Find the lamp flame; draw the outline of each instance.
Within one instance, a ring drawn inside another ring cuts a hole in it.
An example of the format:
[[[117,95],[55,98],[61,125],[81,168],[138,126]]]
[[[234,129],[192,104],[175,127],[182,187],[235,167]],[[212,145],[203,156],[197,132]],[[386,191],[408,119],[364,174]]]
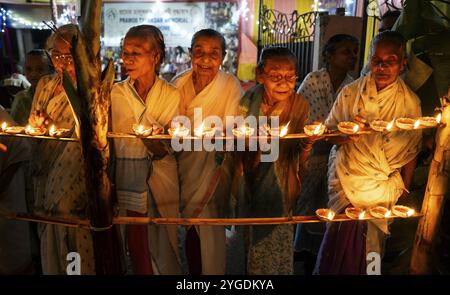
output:
[[[384,215],[385,218],[387,218],[391,216],[391,210],[388,210]]]
[[[414,129],[417,129],[420,125],[420,120],[416,120],[414,124]]]
[[[415,211],[414,209],[409,209],[406,213],[407,216],[409,217],[413,215],[414,215]]]
[[[143,134],[144,130],[144,126],[143,125],[139,125],[137,131],[138,134]]]
[[[31,132],[33,129],[34,128],[30,125],[27,125],[25,129],[26,132]]]
[[[334,219],[335,215],[335,213],[334,212],[330,210],[327,215],[327,219],[332,220]]]
[[[314,130],[313,133],[314,135],[318,135],[320,131],[320,129],[322,125],[322,123],[321,123],[318,125],[317,126]]]
[[[54,135],[56,130],[55,125],[52,125],[49,130],[49,135],[52,136]]]
[[[283,137],[287,135],[288,131],[288,127],[290,123],[290,121],[281,129],[280,133],[280,137]]]
[[[5,122],[3,122],[1,126],[2,131],[4,132],[5,131],[7,127],[7,123]]]
[[[358,218],[360,219],[364,219],[365,215],[365,211],[363,211],[359,214]]]
[[[356,133],[357,133],[359,129],[359,125],[355,125],[353,128],[353,132]]]
[[[441,113],[439,113],[436,117],[436,122],[439,124],[441,121]]]
[[[386,127],[386,131],[387,129],[389,132],[390,128],[391,130],[394,124],[394,120],[393,120],[389,123],[388,124]]]

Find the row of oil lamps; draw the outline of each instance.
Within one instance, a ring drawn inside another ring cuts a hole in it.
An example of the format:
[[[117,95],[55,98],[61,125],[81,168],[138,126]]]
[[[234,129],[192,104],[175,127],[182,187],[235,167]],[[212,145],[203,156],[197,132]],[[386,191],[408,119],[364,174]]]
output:
[[[5,133],[12,134],[20,134],[24,133],[28,135],[35,136],[40,136],[47,135],[47,134],[52,137],[65,137],[69,135],[70,135],[71,131],[70,129],[61,128],[57,128],[55,127],[57,126],[53,125],[48,129],[43,127],[41,128],[32,127],[31,125],[27,125],[26,127],[20,126],[8,126],[6,122],[1,123],[1,131]]]
[[[400,205],[395,205],[389,210],[388,208],[381,206],[376,206],[365,210],[361,208],[349,207],[345,209],[345,213],[348,218],[356,220],[361,220],[375,218],[379,219],[382,218],[388,218],[396,216],[404,218],[410,217],[414,215],[415,210],[406,206]],[[330,209],[318,209],[315,213],[318,218],[325,221],[332,221],[335,217],[336,213]]]
[[[422,117],[418,119],[406,118],[400,118],[391,121],[373,120],[369,124],[372,129],[379,132],[387,132],[391,131],[395,124],[399,129],[408,130],[418,129],[420,127],[434,127],[441,123],[441,115],[440,113],[435,117]],[[19,134],[24,132],[32,136],[47,135],[47,128],[36,128],[29,125],[25,127],[19,126],[9,126],[4,121],[1,126],[2,132],[10,134]],[[131,127],[135,135],[141,137],[147,137],[151,135],[164,134],[164,129],[156,125],[149,126],[145,126],[141,124],[135,124]],[[272,129],[266,125],[262,126],[259,130],[259,135],[266,136],[285,137],[288,133],[288,128],[290,121],[286,125],[281,128]],[[355,122],[347,121],[345,122],[340,122],[337,127],[339,131],[345,134],[357,134],[360,129],[361,124]],[[327,129],[323,123],[317,123],[304,126],[304,133],[309,136],[320,136],[324,134]],[[221,136],[224,133],[214,127],[204,127],[203,124],[199,127],[194,129],[194,135],[197,137],[214,137],[218,131]],[[176,126],[168,129],[169,136],[177,137],[188,137],[191,131],[179,122]],[[237,137],[244,137],[253,136],[255,129],[246,125],[243,125],[232,130],[233,135]],[[56,128],[53,124],[48,131],[48,135],[54,137],[63,137],[70,134],[70,129]]]

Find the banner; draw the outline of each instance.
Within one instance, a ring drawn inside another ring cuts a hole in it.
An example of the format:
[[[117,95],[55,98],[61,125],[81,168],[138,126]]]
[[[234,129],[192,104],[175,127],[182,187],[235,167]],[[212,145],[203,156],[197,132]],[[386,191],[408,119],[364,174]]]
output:
[[[186,47],[190,47],[190,41],[193,34],[199,30],[205,28],[205,3],[174,3],[154,2],[152,3],[105,3],[103,7],[104,41],[104,46],[119,47],[122,39],[131,27],[143,24],[148,24],[153,25],[159,28],[164,36],[166,46],[171,47],[179,46]]]

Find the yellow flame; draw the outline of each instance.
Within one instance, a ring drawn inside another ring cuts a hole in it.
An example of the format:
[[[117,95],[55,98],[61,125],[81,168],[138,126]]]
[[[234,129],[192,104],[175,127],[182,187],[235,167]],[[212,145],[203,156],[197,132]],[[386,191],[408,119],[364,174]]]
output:
[[[389,209],[384,215],[385,218],[387,218],[391,216],[391,212]]]
[[[365,211],[363,211],[359,214],[358,218],[360,219],[364,219],[365,215]]]
[[[416,120],[414,124],[414,129],[417,129],[420,125],[420,120]]]
[[[25,132],[30,132],[34,129],[33,128],[31,125],[27,125],[25,130],[27,131]]]
[[[393,120],[389,123],[388,124],[386,127],[386,131],[387,129],[389,132],[390,128],[391,130],[394,124],[394,120]]]
[[[439,113],[436,117],[436,122],[439,124],[441,121],[441,113]]]
[[[56,130],[55,125],[52,125],[49,130],[49,135],[52,136],[54,135]]]
[[[313,134],[316,135],[318,135],[320,131],[322,124],[321,122],[318,126],[317,124],[317,126],[314,130]]]
[[[143,134],[144,130],[144,126],[143,125],[139,125],[137,131],[138,134]]]
[[[415,211],[414,209],[409,209],[406,213],[407,216],[409,217],[413,215],[414,215]]]
[[[5,122],[3,122],[1,126],[3,132],[4,131],[5,131],[7,127],[7,123]]]
[[[335,215],[336,214],[332,211],[330,209],[327,215],[327,219],[332,220],[334,219]]]
[[[180,125],[178,125],[175,129],[173,133],[174,136],[177,136],[179,134],[180,130]]]
[[[240,132],[244,135],[246,134],[247,127],[244,125],[243,124],[240,128]]]
[[[280,132],[280,135],[278,136],[282,137],[286,136],[288,132],[288,127],[290,123],[290,120],[282,129]]]
[[[353,132],[356,133],[357,133],[359,129],[359,125],[355,125],[353,128]]]

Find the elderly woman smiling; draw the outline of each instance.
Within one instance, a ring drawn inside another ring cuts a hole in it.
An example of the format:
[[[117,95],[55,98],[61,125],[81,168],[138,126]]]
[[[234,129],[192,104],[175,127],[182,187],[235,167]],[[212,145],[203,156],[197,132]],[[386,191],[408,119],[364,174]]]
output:
[[[192,38],[190,51],[193,68],[174,78],[174,82],[181,93],[180,112],[194,122],[194,109],[198,108],[202,109],[202,116],[219,116],[225,123],[225,117],[237,114],[241,90],[239,82],[234,76],[219,70],[226,52],[225,38],[217,31],[210,29],[206,29],[196,32]],[[224,160],[216,159],[217,152],[182,152],[179,156],[179,174],[181,187],[182,217],[217,217],[225,215],[228,207],[230,180],[228,168],[228,156]],[[187,256],[190,274],[225,274],[225,228],[221,226],[198,226],[189,228],[186,241]]]

